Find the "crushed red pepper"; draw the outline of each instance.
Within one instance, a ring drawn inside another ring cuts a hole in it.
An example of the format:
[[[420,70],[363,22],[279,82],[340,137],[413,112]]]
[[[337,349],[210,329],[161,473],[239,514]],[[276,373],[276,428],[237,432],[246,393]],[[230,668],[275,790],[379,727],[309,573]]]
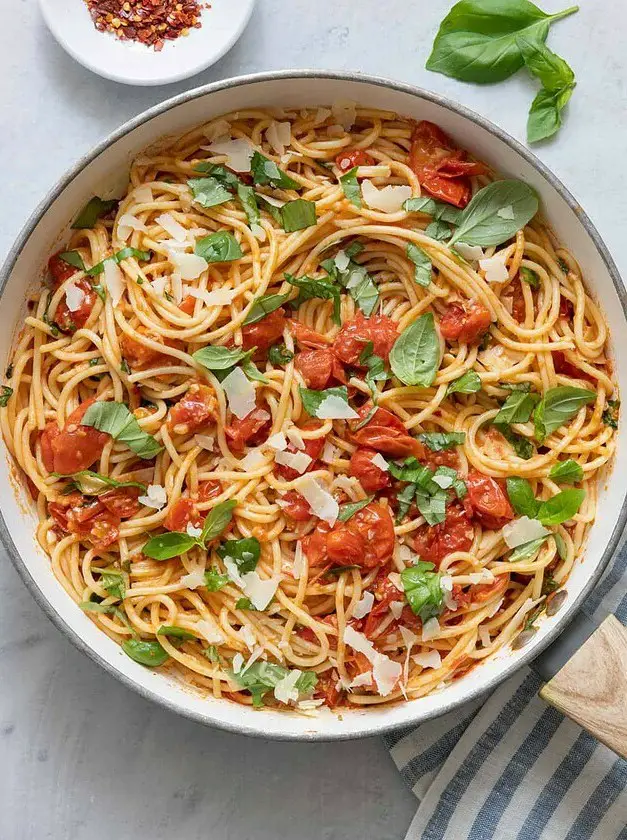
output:
[[[163,47],[166,39],[173,40],[180,36],[189,34],[189,28],[201,28],[200,16],[203,5],[210,6],[194,0],[85,0],[96,28],[100,31],[108,31],[114,33],[120,39],[137,41],[160,51]]]

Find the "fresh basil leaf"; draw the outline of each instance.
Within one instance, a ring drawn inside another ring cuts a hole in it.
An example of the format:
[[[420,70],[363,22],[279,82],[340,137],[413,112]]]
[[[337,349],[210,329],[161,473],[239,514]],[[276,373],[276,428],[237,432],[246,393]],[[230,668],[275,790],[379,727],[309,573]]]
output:
[[[450,449],[456,446],[464,444],[465,439],[465,432],[426,432],[418,435],[418,439],[430,449],[436,452]]]
[[[117,206],[119,202],[115,199],[108,200],[104,200],[94,195],[82,209],[71,226],[74,229],[90,229],[94,227],[99,218],[107,214]]]
[[[215,645],[210,645],[202,651],[203,653],[210,662],[216,663],[220,661],[220,658],[217,646]]]
[[[508,496],[513,508],[519,515],[531,518],[536,518],[541,505],[535,497],[529,481],[523,478],[514,476],[511,476],[506,479],[506,484]]]
[[[508,426],[515,423],[524,423],[529,420],[534,409],[540,399],[539,395],[534,393],[517,390],[512,392],[492,421],[495,426],[500,429],[501,426]]]
[[[415,265],[414,278],[417,285],[424,287],[428,287],[431,282],[431,274],[432,264],[431,260],[424,250],[414,243],[410,242],[407,246],[406,252],[407,256]]]
[[[71,475],[71,478],[80,492],[84,495],[97,496],[108,491],[112,488],[136,487],[146,492],[146,485],[138,482],[120,482],[107,476],[101,474],[90,470],[84,470]],[[52,474],[61,477],[67,477],[56,473]]]
[[[495,427],[500,433],[510,444],[513,448],[517,456],[524,460],[528,460],[533,456],[534,450],[533,444],[525,437],[516,433],[508,426],[501,425]]]
[[[90,405],[81,421],[81,425],[92,427],[109,434],[115,439],[127,445],[129,449],[143,459],[153,459],[163,448],[152,436],[142,430],[134,416],[125,404],[111,401],[97,401]]]
[[[327,397],[334,396],[339,398],[348,404],[348,391],[346,386],[340,386],[322,390],[316,390],[304,388],[300,385],[299,389],[304,409],[311,417],[317,417],[317,412],[321,404]]]
[[[294,359],[294,353],[287,349],[284,343],[280,344],[274,345],[268,349],[268,360],[275,365],[286,365]]]
[[[534,99],[530,110],[527,128],[529,142],[537,142],[554,134],[561,125],[561,112],[570,98],[575,85],[573,71],[565,61],[546,47],[547,46],[533,37],[519,36],[517,42],[526,66],[533,75],[540,80],[543,88]]]
[[[578,511],[585,497],[585,491],[581,489],[568,489],[561,492],[549,499],[541,503],[536,517],[544,526],[553,525],[558,525],[572,518]]]
[[[156,635],[163,635],[184,640],[192,640],[197,638],[194,634],[188,631],[183,628],[172,625],[161,625],[156,632]]]
[[[434,323],[433,313],[429,312],[422,315],[406,328],[396,341],[390,353],[390,365],[393,373],[400,381],[407,385],[416,385],[422,387],[429,387],[434,381],[440,362],[440,344]]]
[[[535,435],[539,443],[543,443],[547,436],[560,427],[577,414],[582,407],[596,401],[596,393],[590,390],[569,386],[559,386],[548,391],[536,407],[534,413]]]
[[[208,208],[225,203],[233,199],[232,193],[214,177],[206,177],[189,179],[187,183],[193,194],[193,201],[203,207]]]
[[[194,250],[195,254],[202,257],[209,263],[234,261],[242,257],[243,253],[239,244],[233,235],[227,231],[219,231],[199,239],[196,243]]]
[[[388,462],[389,471],[391,475],[399,480],[408,482],[422,491],[433,494],[439,492],[441,488],[432,480],[434,472],[427,467],[419,462],[413,456],[405,460],[402,466],[400,466],[394,462]]]
[[[402,490],[397,493],[398,508],[395,520],[396,524],[400,524],[408,512],[415,495],[416,485],[412,484],[407,484]]]
[[[166,532],[150,539],[143,547],[142,552],[147,556],[153,559],[161,561],[177,557],[188,551],[193,547],[199,544],[197,539],[188,535],[187,533],[173,532]]]
[[[235,605],[236,609],[253,611],[257,611],[248,597],[243,597],[238,599]]]
[[[534,99],[530,108],[527,124],[527,142],[534,143],[546,139],[554,135],[560,129],[562,122],[561,113],[571,97],[574,88],[574,84],[556,91],[541,89]]]
[[[265,157],[255,150],[251,160],[251,173],[253,178],[253,182],[258,185],[269,185],[275,188],[284,189],[293,189],[298,190],[302,188],[300,184],[289,176],[278,167],[276,163]]]
[[[217,181],[223,186],[227,188],[231,191],[236,191],[242,182],[234,173],[227,169],[224,165],[211,163],[204,161],[199,163],[194,167],[194,171],[204,173]]]
[[[214,592],[218,591],[228,584],[230,579],[227,574],[223,574],[215,567],[210,567],[204,574],[205,586],[209,592]]]
[[[227,558],[231,559],[236,565],[240,574],[244,574],[255,570],[260,556],[260,543],[255,537],[232,540],[228,540],[221,544],[217,549],[218,555],[224,560]]]
[[[9,386],[3,385],[0,389],[0,407],[6,407],[10,398],[13,393],[13,389]]]
[[[420,212],[431,216],[436,220],[457,224],[462,212],[462,210],[451,205],[426,196],[421,196],[408,199],[403,203],[403,209],[407,212]]]
[[[112,261],[118,264],[123,260],[132,257],[142,261],[148,261],[151,256],[151,251],[145,251],[130,247],[127,247],[115,253],[111,256],[106,258],[85,271],[88,276],[95,277],[103,273],[105,269],[105,262]],[[92,288],[96,291],[103,300],[105,299],[105,292],[102,286],[92,284]]]
[[[554,537],[559,558],[563,561],[567,560],[568,556],[568,551],[566,543],[561,534],[556,532],[551,535]],[[542,594],[546,594],[559,588],[559,584],[554,581],[550,575],[543,585],[543,589]],[[549,580],[553,582],[554,585],[553,589],[549,589],[547,593],[544,592],[545,584],[549,584]]]
[[[361,189],[360,188],[356,173],[359,167],[355,166],[344,174],[339,179],[344,195],[350,202],[352,204],[358,208],[362,207]]]
[[[122,648],[129,657],[140,664],[150,667],[157,667],[165,663],[170,656],[158,642],[136,639],[127,640],[122,643]]]
[[[480,391],[482,386],[480,377],[475,370],[468,370],[459,378],[450,382],[447,387],[445,394],[446,397],[454,393],[470,394]]]
[[[517,391],[521,391],[527,393],[531,390],[531,383],[527,381],[522,382],[510,383],[502,382],[504,383],[498,383],[498,387],[504,390],[510,391],[512,392]]]
[[[460,216],[458,227],[449,243],[451,245],[460,240],[470,245],[491,246],[501,244],[512,237],[520,230],[536,215],[539,205],[537,194],[533,188],[523,182],[512,180],[494,181],[477,192]],[[506,207],[511,209],[513,218],[505,218],[498,213]]]
[[[348,266],[343,269],[339,269],[334,259],[324,260],[321,265],[328,274],[345,288],[361,310],[368,318],[379,304],[379,295],[377,287],[373,279],[364,267],[353,260],[347,248],[344,252],[349,258]],[[352,254],[359,253],[353,249]],[[353,243],[354,246],[360,243]]]
[[[370,496],[365,499],[357,502],[341,504],[339,507],[338,521],[345,522],[349,520],[353,515],[373,501],[374,496]]]
[[[245,358],[242,360],[241,367],[242,370],[251,381],[258,381],[264,384],[268,384],[268,380],[259,370],[251,358],[252,352],[248,351]]]
[[[444,74],[465,82],[492,83],[506,79],[522,67],[523,59],[518,43],[518,38],[523,35],[541,42],[545,41],[551,23],[576,11],[578,7],[573,7],[549,16],[528,0],[500,0],[499,4],[491,0],[463,0],[456,3],[442,22],[426,65],[427,69]]]
[[[580,464],[571,459],[554,464],[549,473],[549,477],[558,483],[574,484],[582,481],[584,476],[584,471]]]
[[[242,325],[252,324],[261,320],[271,313],[285,304],[289,297],[289,293],[285,294],[273,294],[265,295],[255,299],[251,308]]]
[[[415,496],[416,502],[418,509],[425,519],[428,525],[433,526],[444,522],[446,517],[446,511],[447,493],[443,490],[439,489],[434,494],[429,494],[417,488]]]
[[[232,677],[241,687],[249,690],[253,698],[253,705],[258,706],[262,705],[264,696],[275,688],[277,684],[289,674],[290,670],[280,665],[262,660],[258,660],[247,668],[238,673],[231,672]],[[308,695],[312,693],[318,681],[316,673],[312,671],[303,671],[294,685],[301,695]]]
[[[102,574],[98,582],[107,592],[111,596],[116,598],[121,601],[124,600],[128,583],[128,574],[113,569],[94,569],[91,571],[97,571]]]
[[[237,500],[230,499],[220,503],[210,510],[205,520],[200,538],[201,542],[205,544],[221,535],[222,533],[231,522],[234,508],[237,506]]]
[[[607,400],[607,407],[602,414],[602,422],[612,428],[617,429],[618,427],[618,419],[620,404],[620,400]]]
[[[376,389],[376,381],[387,381],[390,377],[384,359],[373,353],[373,341],[367,342],[359,356],[359,364],[367,367],[367,372],[365,378],[365,382],[371,392],[374,400]]]
[[[518,546],[512,551],[507,559],[510,562],[517,562],[529,559],[534,556],[537,552],[548,539],[548,535],[536,539]]]
[[[451,237],[452,233],[449,225],[445,222],[441,220],[433,220],[425,229],[425,234],[431,238],[438,241],[446,241]]]
[[[237,189],[237,195],[246,215],[249,226],[260,224],[260,214],[255,195],[255,190],[251,187],[238,182]]]
[[[213,346],[209,345],[199,350],[192,354],[192,358],[204,367],[211,371],[222,370],[230,370],[245,357],[246,352],[239,348],[230,348],[222,346]]]
[[[406,568],[400,574],[404,589],[406,598],[413,612],[425,622],[430,618],[440,615],[442,611],[444,598],[440,583],[440,575],[430,570],[435,567],[430,563],[421,563],[418,565]]]
[[[70,265],[80,270],[85,271],[85,267],[84,262],[80,253],[75,250],[60,253],[59,258]]]
[[[304,229],[317,224],[316,209],[315,202],[302,199],[297,199],[286,203],[280,208],[283,229],[287,232],[292,232]]]
[[[340,310],[341,300],[339,287],[333,281],[330,277],[313,278],[306,276],[300,277],[296,277],[286,272],[284,276],[287,282],[299,289],[299,296],[295,304],[297,309],[305,300],[318,298],[332,300],[333,302],[333,320],[337,325],[341,324]]]
[[[540,284],[540,281],[537,273],[529,268],[522,266],[519,271],[519,276],[521,281],[525,282],[533,288],[538,288]]]
[[[256,199],[261,201],[264,209],[278,225],[282,225],[281,208],[280,206],[276,206],[270,202],[266,196],[260,193],[256,193]]]
[[[452,489],[460,500],[464,498],[467,494],[467,487],[464,481],[460,479],[455,469],[445,466],[439,466],[436,470],[433,476],[433,480],[441,489],[445,490]]]

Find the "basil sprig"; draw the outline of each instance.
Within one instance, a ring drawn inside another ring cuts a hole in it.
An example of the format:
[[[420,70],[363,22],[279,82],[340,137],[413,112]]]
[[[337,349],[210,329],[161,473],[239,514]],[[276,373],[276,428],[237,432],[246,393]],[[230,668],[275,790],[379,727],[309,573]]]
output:
[[[221,544],[217,549],[218,554],[223,560],[228,559],[232,559],[241,575],[255,570],[260,556],[260,544],[257,538],[252,537],[235,540],[228,540]]]
[[[142,430],[137,420],[125,404],[111,401],[95,401],[87,410],[81,421],[81,425],[93,427],[102,432],[109,434],[115,439],[127,445],[129,449],[143,459],[153,459],[163,448],[153,436]]]
[[[243,253],[239,244],[233,235],[227,231],[219,231],[199,239],[196,243],[194,250],[195,254],[204,258],[208,263],[223,262],[230,262],[241,258]]]
[[[299,390],[304,409],[311,417],[318,417],[317,412],[321,404],[326,398],[331,396],[339,398],[348,405],[348,391],[346,386],[342,386],[334,387],[322,390],[315,390],[301,387],[300,385]]]
[[[571,459],[554,464],[549,473],[549,478],[553,479],[556,483],[574,484],[582,481],[584,476],[584,471],[580,464]]]
[[[596,401],[596,393],[590,390],[571,386],[559,386],[548,391],[537,405],[534,412],[535,436],[539,443],[543,443],[547,436],[560,427],[577,414],[582,407]]]
[[[142,552],[150,558],[161,561],[176,557],[188,551],[195,546],[205,548],[207,543],[220,535],[230,523],[232,519],[232,513],[237,503],[235,500],[227,500],[215,506],[210,512],[205,519],[201,534],[198,538],[182,532],[166,532],[150,539],[143,547]]]
[[[240,348],[232,348],[221,346],[214,346],[208,345],[192,354],[193,359],[209,370],[214,371],[229,371],[238,363],[247,356],[247,352]]]
[[[136,639],[132,639],[122,642],[122,648],[129,657],[140,664],[150,667],[157,667],[165,663],[169,658],[169,654],[159,643],[155,641]]]
[[[444,596],[440,583],[441,577],[438,573],[433,571],[435,567],[433,563],[418,561],[415,565],[404,569],[400,575],[407,601],[411,609],[424,622],[441,614],[443,608]]]
[[[414,279],[417,285],[424,287],[428,287],[431,282],[431,278],[432,262],[428,255],[424,250],[414,243],[410,242],[407,246],[406,251],[406,255],[415,264]]]
[[[546,47],[542,42],[527,35],[522,35],[516,40],[527,67],[531,74],[541,81],[542,88],[533,100],[529,113],[527,125],[527,140],[531,143],[546,139],[556,133],[561,126],[561,113],[570,99],[575,86],[574,73],[566,61]]]
[[[458,241],[471,245],[478,245],[484,247],[499,245],[511,238],[520,230],[536,215],[539,205],[537,194],[533,188],[520,181],[510,180],[494,181],[477,192],[461,214],[458,221],[458,226],[449,243],[451,245]],[[507,207],[512,213],[505,214],[508,218],[498,213]]]
[[[481,380],[477,372],[473,370],[468,370],[459,378],[450,382],[446,388],[445,397],[455,393],[468,394],[475,393],[481,390],[482,385]]]
[[[545,526],[560,524],[572,518],[578,511],[585,497],[585,491],[580,489],[570,489],[562,491],[549,499],[544,501],[537,500],[534,495],[531,486],[527,480],[519,477],[508,477],[506,481],[507,490],[509,499],[514,509],[519,515],[537,519]]]
[[[251,159],[251,173],[255,184],[260,185],[269,185],[275,188],[300,190],[302,188],[300,184],[289,176],[279,168],[275,162],[267,158],[260,153],[255,151]]]
[[[440,362],[440,344],[435,327],[433,314],[429,312],[422,315],[406,328],[396,341],[390,353],[390,365],[393,373],[400,381],[407,385],[416,385],[422,387],[429,387],[434,381]]]
[[[253,324],[261,320],[271,313],[285,304],[289,298],[289,294],[268,294],[256,298],[243,323],[245,325]]]
[[[253,706],[261,706],[266,695],[275,688],[277,684],[289,674],[290,670],[280,665],[262,660],[258,660],[244,670],[237,673],[231,672],[231,678],[242,687],[250,691],[252,696]],[[295,683],[295,687],[302,696],[310,695],[316,686],[318,678],[314,671],[303,671]]]
[[[288,273],[284,273],[285,280],[299,290],[299,297],[292,304],[296,309],[305,301],[311,299],[327,299],[333,301],[333,320],[337,325],[341,324],[340,310],[341,301],[340,288],[335,284],[330,276],[318,278],[312,278],[307,276],[295,277]]]
[[[117,199],[104,200],[94,195],[81,210],[71,226],[74,229],[90,229],[94,227],[98,219],[107,214],[119,204]]]
[[[344,253],[350,258],[346,267],[339,268],[335,259],[328,259],[321,262],[321,266],[330,276],[344,287],[364,314],[368,317],[374,312],[379,302],[379,295],[377,287],[373,279],[364,267],[352,258],[363,249],[360,244],[354,242],[350,247],[345,249]]]
[[[355,207],[360,208],[362,207],[361,189],[360,188],[356,173],[359,167],[355,166],[348,171],[343,175],[339,179],[344,195]]]
[[[146,492],[146,485],[141,483],[132,481],[126,482],[121,482],[99,473],[89,470],[84,470],[69,476],[61,476],[61,474],[53,473],[53,475],[66,478],[70,478],[81,494],[92,496],[97,496],[109,491],[112,488],[121,488],[134,487]]]

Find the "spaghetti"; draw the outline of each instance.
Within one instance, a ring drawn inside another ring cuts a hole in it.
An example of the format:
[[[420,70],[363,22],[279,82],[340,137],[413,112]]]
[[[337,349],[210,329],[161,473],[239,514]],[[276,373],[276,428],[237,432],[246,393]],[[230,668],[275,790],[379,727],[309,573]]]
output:
[[[433,125],[345,103],[326,109],[278,112],[260,109],[225,115],[134,161],[127,193],[118,203],[93,199],[79,215],[66,250],[50,258],[48,282],[29,300],[30,312],[15,347],[1,412],[4,437],[32,492],[40,522],[37,535],[63,588],[131,657],[209,695],[311,713],[318,706],[364,706],[420,697],[455,679],[506,644],[521,645],[533,632],[539,611],[552,612],[595,515],[598,478],[613,454],[616,409],[604,318],[585,288],[578,265],[536,213],[537,199],[526,185],[501,181]]]

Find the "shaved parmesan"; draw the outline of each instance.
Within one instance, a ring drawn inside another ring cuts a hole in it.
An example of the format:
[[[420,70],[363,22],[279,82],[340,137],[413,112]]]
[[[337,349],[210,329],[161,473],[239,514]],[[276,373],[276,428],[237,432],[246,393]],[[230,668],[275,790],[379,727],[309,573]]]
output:
[[[317,418],[322,419],[355,419],[359,416],[355,410],[350,407],[347,401],[334,394],[328,394],[321,402],[315,413]]]
[[[233,658],[232,663],[232,668],[233,672],[237,674],[241,671],[244,664],[244,658],[241,653],[237,653]]]
[[[207,306],[220,306],[230,304],[237,295],[237,291],[233,289],[220,289],[209,292],[208,290],[197,289],[193,287],[185,287],[188,294],[203,301]]]
[[[485,648],[489,647],[491,643],[491,639],[489,631],[485,626],[481,625],[479,628],[479,636],[482,646]]]
[[[477,245],[469,245],[463,242],[459,242],[454,245],[456,251],[466,260],[470,262],[482,260],[484,257],[484,253],[482,247]]]
[[[263,655],[265,649],[261,646],[257,646],[253,651],[251,655],[247,661],[241,673],[243,673],[250,668],[253,663]]]
[[[65,288],[67,309],[71,312],[75,312],[80,309],[85,299],[85,294],[82,288],[76,285],[75,281],[70,281]]]
[[[370,686],[372,682],[372,671],[366,671],[359,674],[349,683],[348,688],[352,689],[361,687]]]
[[[242,419],[252,412],[256,406],[255,388],[251,382],[239,367],[235,367],[227,377],[221,383],[228,400],[230,409],[238,419]]]
[[[313,478],[309,476],[305,476],[297,481],[296,488],[308,503],[314,515],[325,521],[330,525],[334,525],[337,520],[339,513],[339,504],[330,493],[326,490]]]
[[[275,207],[280,208],[284,206],[286,202],[275,197],[264,193],[259,193],[268,204]]]
[[[266,131],[266,139],[275,152],[279,155],[283,155],[285,151],[285,147],[290,145],[291,141],[291,124],[288,122],[278,122],[273,120]]]
[[[210,644],[220,644],[225,641],[224,637],[219,631],[218,627],[214,622],[207,619],[203,619],[196,622],[194,626],[194,629],[201,633]]]
[[[118,236],[125,241],[129,238],[133,230],[142,231],[146,231],[147,229],[145,225],[132,214],[126,213],[119,218],[117,229]]]
[[[358,619],[365,617],[371,610],[374,604],[374,594],[368,591],[365,591],[360,600],[355,606],[353,613],[353,616]]]
[[[171,288],[174,301],[178,304],[182,303],[183,297],[183,287],[181,274],[175,272],[171,275],[170,282]]]
[[[252,603],[256,610],[264,610],[272,600],[278,587],[280,579],[274,576],[267,579],[261,579],[259,575],[256,571],[246,573],[242,577],[243,584],[242,590]]]
[[[266,463],[265,457],[259,448],[253,448],[240,460],[240,467],[246,471],[254,471],[262,465]]]
[[[250,650],[253,650],[256,644],[257,640],[255,633],[252,627],[248,625],[243,625],[239,630],[237,634],[242,640]]]
[[[373,667],[373,677],[380,695],[387,696],[392,690],[402,675],[402,666],[385,655],[377,651],[371,641],[348,625],[344,630],[344,642],[355,650],[364,654]]]
[[[164,213],[156,217],[156,221],[175,241],[182,243],[188,240],[188,232],[185,227],[178,222],[170,213]]]
[[[400,186],[389,185],[379,190],[370,180],[366,179],[362,181],[362,195],[365,201],[370,208],[384,212],[393,213],[400,211],[405,201],[411,198],[412,192],[411,187],[402,185]]]
[[[201,586],[205,586],[204,572],[200,571],[195,571],[182,576],[178,582],[181,587],[185,587],[193,590]]]
[[[265,229],[259,224],[253,222],[250,226],[251,231],[256,239],[261,243],[265,242],[267,237]]]
[[[153,201],[153,195],[151,187],[145,184],[142,184],[133,191],[133,197],[137,203],[148,203]]]
[[[404,588],[400,574],[396,572],[390,572],[387,577],[389,581],[393,584],[398,591],[404,593]]]
[[[322,123],[332,115],[332,111],[326,108],[318,108],[314,116],[314,125],[318,125]]]
[[[298,581],[302,576],[305,569],[306,558],[303,551],[300,539],[296,544],[293,566],[292,570],[293,576]]]
[[[490,583],[495,580],[495,576],[490,570],[486,568],[479,573],[472,573],[468,576],[471,584]]]
[[[338,448],[328,441],[326,441],[321,454],[321,460],[325,463],[330,464],[337,459],[340,451]]]
[[[303,474],[312,463],[312,458],[305,453],[300,452],[296,453],[292,453],[285,451],[277,451],[275,458],[276,463],[284,465],[291,469],[295,470],[299,475]]]
[[[388,463],[385,459],[379,452],[371,458],[371,462],[376,466],[383,471],[389,471],[389,467]]]
[[[447,608],[452,611],[456,611],[458,605],[452,596],[453,580],[450,575],[445,575],[440,578],[440,585],[443,595],[444,602]]]
[[[338,474],[333,480],[333,488],[347,492],[350,495],[359,492],[360,486],[356,479],[344,474]]]
[[[126,287],[125,279],[123,274],[116,262],[111,259],[105,259],[104,264],[103,278],[105,286],[110,295],[113,307],[117,306],[123,295]]]
[[[419,637],[408,628],[403,626],[399,626],[399,631],[401,635],[404,645],[409,648],[419,640]]]
[[[286,449],[288,444],[284,432],[278,432],[267,439],[266,445],[273,449],[277,451],[282,451]]]
[[[334,261],[335,265],[340,271],[344,271],[349,265],[350,259],[346,253],[341,249],[337,254]]]
[[[515,217],[512,205],[507,205],[497,211],[497,215],[502,218],[506,220],[513,220]]]
[[[331,112],[336,122],[342,126],[346,131],[350,130],[356,120],[356,102],[349,100],[339,100],[332,104]]]
[[[208,140],[213,141],[220,139],[228,139],[230,135],[231,127],[227,121],[223,119],[219,119],[216,121],[211,123],[203,128],[203,133]]]
[[[502,606],[504,602],[503,597],[494,604],[490,610],[487,615],[488,617],[492,617],[498,613]]]
[[[198,278],[208,267],[208,263],[204,258],[194,254],[177,251],[169,247],[168,252],[169,260],[176,270],[177,274],[184,280],[192,280]]]
[[[502,529],[502,536],[507,546],[512,549],[524,544],[540,538],[551,533],[536,519],[531,519],[525,515],[506,524]]]
[[[416,560],[418,555],[415,554],[410,547],[402,543],[399,547],[399,558],[404,565],[413,565]]]
[[[159,510],[167,504],[167,495],[164,487],[160,485],[156,485],[148,484],[146,495],[139,496],[138,501],[145,506]]]
[[[390,611],[393,617],[397,620],[400,618],[403,611],[405,604],[401,601],[392,601],[389,606]]]
[[[274,697],[280,702],[285,704],[298,699],[299,693],[296,684],[302,673],[299,669],[293,669],[277,683],[274,689]]]
[[[298,450],[305,450],[305,442],[302,436],[302,434],[299,428],[292,425],[287,429],[286,434],[288,439],[293,446]]]
[[[435,617],[430,618],[423,624],[421,637],[422,641],[428,641],[438,637],[440,633],[440,627],[438,619]]]
[[[186,532],[190,537],[197,538],[201,536],[202,532],[202,528],[195,526],[189,521],[186,527]]]
[[[214,447],[215,443],[215,436],[201,435],[197,434],[194,438],[195,443],[203,449],[210,451],[212,451]]]
[[[158,295],[163,296],[163,295],[168,284],[168,278],[162,276],[157,278],[151,282],[151,286]]]
[[[501,283],[509,280],[509,275],[503,254],[497,254],[492,257],[479,260],[480,267],[485,273],[485,278],[488,283]]]
[[[221,140],[212,142],[208,149],[218,155],[223,155],[227,158],[226,162],[228,166],[236,172],[250,172],[251,166],[251,159],[255,149],[245,137],[232,140]]]
[[[442,662],[440,652],[437,650],[431,650],[431,651],[415,654],[412,658],[415,663],[423,668],[429,668],[436,669],[440,667]]]

